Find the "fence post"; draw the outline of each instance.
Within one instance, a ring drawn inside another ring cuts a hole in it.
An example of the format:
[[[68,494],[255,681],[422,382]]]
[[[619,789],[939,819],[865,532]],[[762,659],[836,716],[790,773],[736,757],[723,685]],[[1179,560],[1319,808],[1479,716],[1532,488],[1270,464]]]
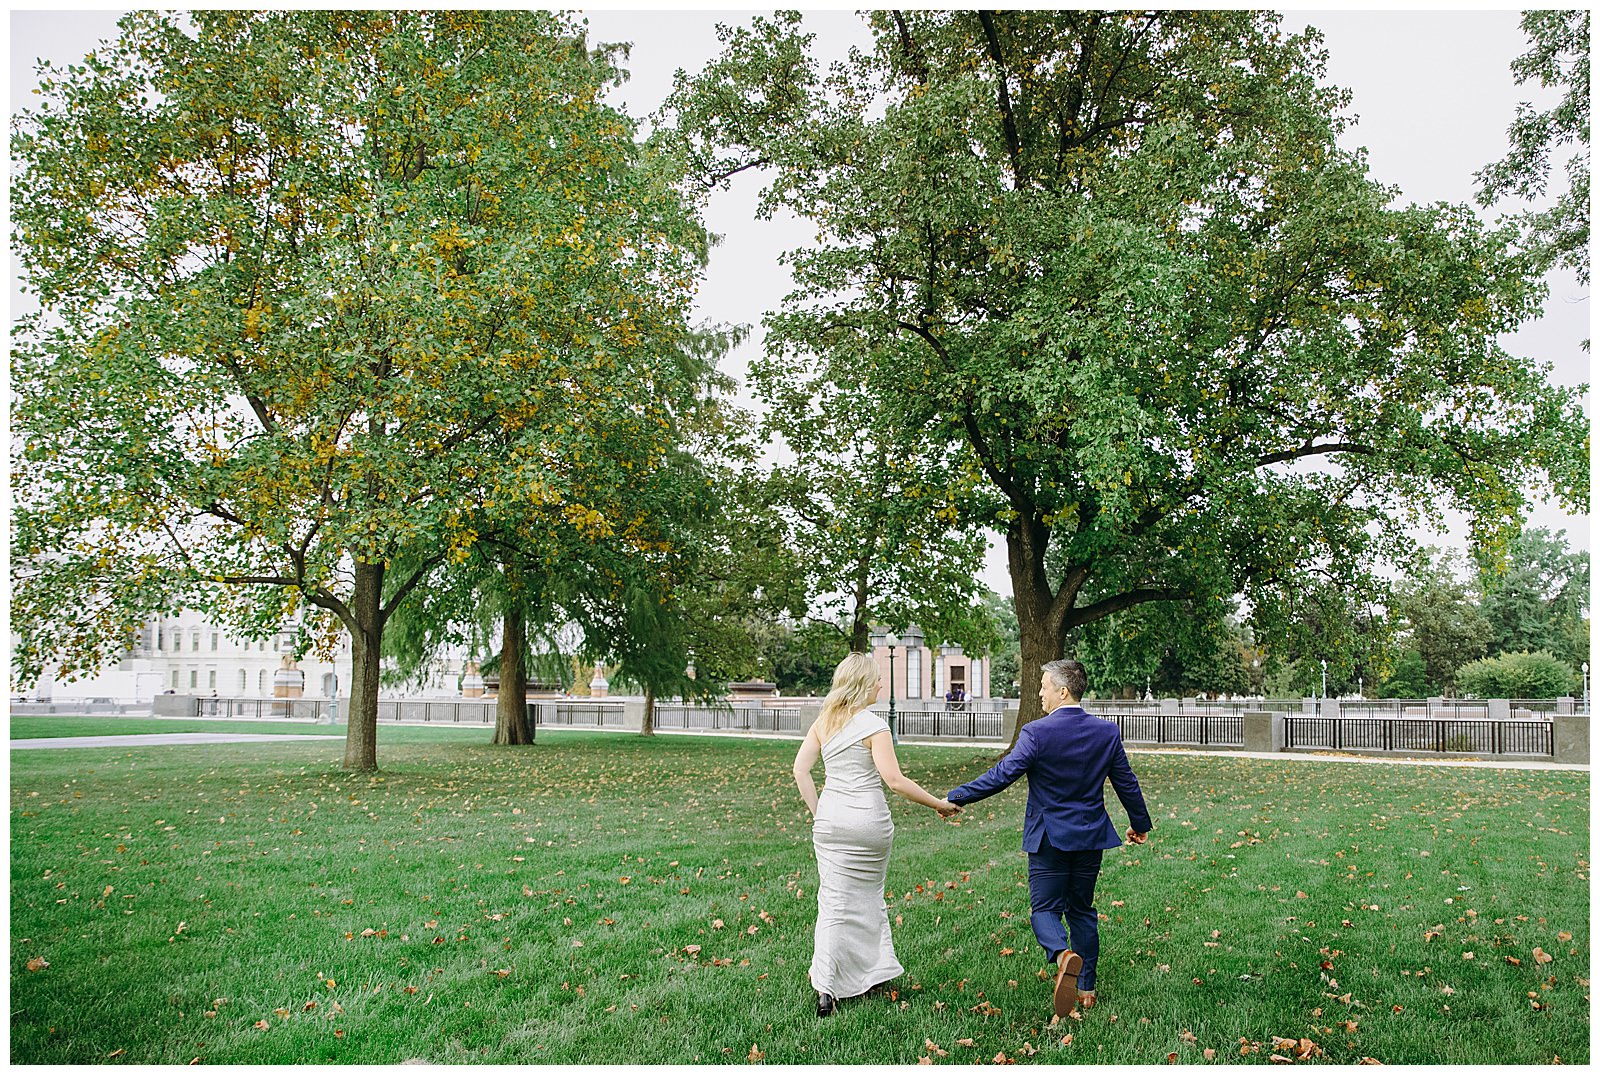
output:
[[[1280,750],[1285,740],[1285,730],[1282,716],[1268,711],[1247,711],[1241,715],[1243,727],[1243,746],[1245,750],[1256,752],[1274,752]]]
[[[1552,760],[1563,763],[1588,764],[1590,760],[1590,717],[1586,714],[1558,714],[1553,717],[1550,728]]]

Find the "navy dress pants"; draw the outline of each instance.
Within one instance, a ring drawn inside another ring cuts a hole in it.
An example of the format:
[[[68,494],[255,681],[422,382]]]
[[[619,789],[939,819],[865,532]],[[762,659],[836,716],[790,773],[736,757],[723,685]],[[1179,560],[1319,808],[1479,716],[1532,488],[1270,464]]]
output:
[[[1081,956],[1083,963],[1078,979],[1078,989],[1085,991],[1093,990],[1099,951],[1098,916],[1093,904],[1094,890],[1102,862],[1102,850],[1062,851],[1053,846],[1045,839],[1037,852],[1029,854],[1029,884],[1032,928],[1049,961],[1054,963],[1062,951],[1069,948]]]

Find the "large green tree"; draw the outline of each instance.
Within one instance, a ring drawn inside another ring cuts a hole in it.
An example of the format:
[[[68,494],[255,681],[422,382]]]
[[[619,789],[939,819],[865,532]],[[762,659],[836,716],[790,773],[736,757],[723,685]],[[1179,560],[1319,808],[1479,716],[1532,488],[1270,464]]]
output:
[[[1391,619],[1404,647],[1419,658],[1428,695],[1456,693],[1456,671],[1463,665],[1483,656],[1492,634],[1465,580],[1459,554],[1429,548],[1418,550],[1413,565],[1405,577],[1396,584],[1390,606]]]
[[[1589,633],[1590,555],[1570,550],[1564,531],[1553,533],[1542,527],[1522,531],[1511,545],[1503,561],[1479,566],[1476,585],[1479,593],[1479,609],[1488,628],[1488,653],[1547,650],[1573,668],[1589,659]]]
[[[818,242],[788,254],[797,288],[769,322],[771,348],[809,357],[805,379],[861,386],[900,427],[920,433],[937,453],[956,450],[973,491],[961,501],[962,520],[1003,532],[1019,626],[1024,723],[1040,714],[1028,685],[1074,629],[1147,602],[1242,597],[1264,623],[1331,568],[1365,573],[1409,544],[1403,526],[1453,507],[1467,513],[1476,544],[1504,543],[1526,498],[1552,486],[1573,507],[1587,500],[1587,447],[1578,391],[1550,388],[1545,366],[1506,352],[1497,341],[1536,310],[1543,293],[1532,265],[1463,205],[1396,205],[1399,192],[1370,178],[1363,153],[1340,148],[1349,95],[1326,85],[1318,35],[1284,35],[1275,14],[1243,11],[1011,11],[873,11],[874,46],[820,72],[796,14],[723,29],[724,54],[677,88],[669,107],[688,166],[711,182],[762,168],[764,211],[790,210],[817,227]],[[863,349],[891,336],[903,341],[891,363],[859,362]],[[1046,570],[1051,548],[1063,549],[1059,574]]]
[[[590,52],[572,19],[535,11],[205,11],[125,16],[120,38],[66,71],[43,70],[40,105],[14,120],[13,243],[41,314],[20,324],[13,353],[15,674],[25,681],[53,661],[69,677],[114,656],[128,631],[153,611],[185,604],[262,633],[294,607],[349,631],[355,665],[345,767],[373,768],[381,641],[386,623],[433,571],[470,555],[484,513],[557,512],[581,532],[599,537],[628,524],[594,507],[562,463],[594,450],[594,423],[629,442],[615,481],[657,465],[672,440],[664,399],[679,391],[675,362],[705,235],[663,173],[642,156],[630,121],[601,100],[618,73],[606,51]]]
[[[1590,10],[1582,9],[1524,11],[1521,23],[1532,47],[1511,64],[1518,84],[1533,82],[1562,91],[1559,103],[1543,112],[1528,102],[1520,103],[1508,135],[1510,144],[1507,156],[1479,172],[1479,202],[1486,207],[1508,197],[1526,201],[1546,196],[1558,156],[1571,152],[1564,165],[1566,189],[1556,191],[1553,206],[1523,214],[1531,246],[1544,264],[1558,264],[1574,271],[1584,285],[1589,282],[1590,190]]]
[[[840,624],[851,651],[867,652],[871,625],[885,621],[901,628],[915,622],[935,644],[947,640],[981,651],[987,640],[986,620],[975,608],[986,541],[982,533],[960,528],[959,502],[972,479],[951,447],[932,443],[905,427],[862,385],[813,376],[803,355],[778,349],[752,366],[752,381],[767,406],[761,429],[766,439],[777,439],[793,456],[773,468],[769,483],[772,503],[787,524],[788,540],[802,567],[813,616],[819,624]],[[833,358],[847,368],[899,364],[899,340],[872,341],[857,354]]]

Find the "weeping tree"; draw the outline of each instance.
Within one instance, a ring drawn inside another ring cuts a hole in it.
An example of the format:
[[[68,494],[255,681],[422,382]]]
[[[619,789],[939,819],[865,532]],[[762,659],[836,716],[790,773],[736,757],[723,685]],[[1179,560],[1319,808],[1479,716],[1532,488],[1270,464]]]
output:
[[[40,104],[13,119],[12,230],[23,286],[41,305],[13,333],[13,678],[27,683],[51,663],[68,679],[117,657],[127,634],[151,614],[186,605],[251,634],[269,633],[288,612],[350,633],[354,669],[345,768],[374,768],[377,689],[385,625],[441,570],[471,555],[480,512],[554,511],[597,533],[614,524],[550,476],[589,444],[585,426],[596,414],[629,431],[638,465],[649,466],[670,439],[664,403],[620,392],[637,383],[668,397],[679,388],[672,361],[706,240],[689,206],[635,140],[633,123],[601,100],[620,75],[608,50],[590,51],[570,17],[536,11],[302,11],[132,12],[118,38],[68,70],[40,69]]]
[[[915,621],[933,641],[957,642],[979,653],[988,645],[987,618],[976,611],[980,572],[987,543],[982,534],[960,525],[960,507],[974,480],[951,445],[926,442],[882,409],[879,398],[859,384],[815,377],[783,353],[753,363],[751,379],[767,406],[761,429],[765,439],[779,438],[793,456],[775,466],[767,482],[769,500],[782,519],[803,573],[812,622],[841,629],[851,651],[868,652],[871,625],[888,622],[898,630]],[[831,356],[839,368],[898,364],[897,341],[891,339],[849,356]]]
[[[1534,261],[1463,205],[1406,205],[1369,175],[1363,152],[1341,149],[1349,95],[1327,84],[1319,34],[1285,35],[1276,14],[1246,11],[1010,11],[872,11],[873,45],[821,71],[797,13],[719,29],[725,49],[699,74],[680,78],[663,114],[685,168],[713,186],[760,174],[762,212],[791,211],[817,228],[817,242],[786,254],[797,286],[769,320],[768,353],[782,358],[796,392],[831,383],[870,393],[895,425],[960,458],[961,521],[1003,534],[1020,637],[1023,724],[1040,714],[1030,686],[1074,630],[1148,603],[1242,598],[1256,620],[1269,626],[1334,563],[1368,575],[1411,544],[1404,528],[1463,511],[1476,547],[1504,547],[1527,501],[1552,489],[1573,511],[1588,500],[1587,426],[1579,389],[1552,388],[1546,365],[1509,352],[1498,341],[1536,312],[1545,294]],[[889,337],[901,341],[892,363],[860,360]]]

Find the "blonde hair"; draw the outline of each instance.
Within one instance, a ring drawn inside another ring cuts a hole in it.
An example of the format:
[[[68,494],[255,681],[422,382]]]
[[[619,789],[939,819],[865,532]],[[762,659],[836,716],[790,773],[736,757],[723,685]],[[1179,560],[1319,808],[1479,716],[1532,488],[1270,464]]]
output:
[[[820,742],[825,742],[835,734],[856,714],[876,701],[879,685],[879,673],[875,660],[865,653],[853,652],[840,662],[834,672],[830,691],[823,702],[816,722]]]

